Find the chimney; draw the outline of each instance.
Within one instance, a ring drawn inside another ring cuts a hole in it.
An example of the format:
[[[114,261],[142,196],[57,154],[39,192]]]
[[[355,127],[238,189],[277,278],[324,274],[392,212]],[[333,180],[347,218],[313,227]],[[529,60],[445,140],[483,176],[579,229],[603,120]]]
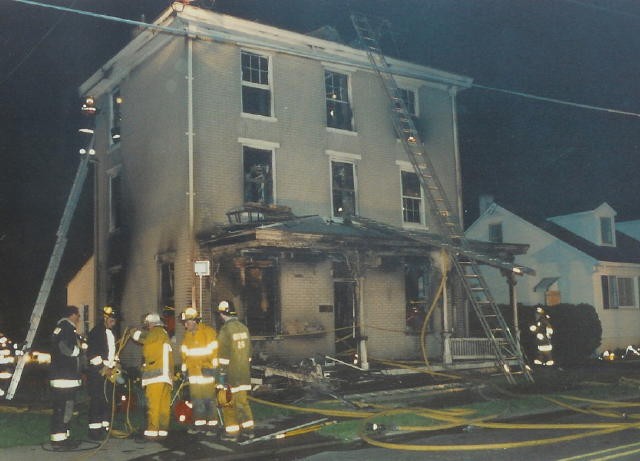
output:
[[[481,215],[494,203],[494,199],[493,195],[489,194],[481,194],[479,197],[479,214]]]

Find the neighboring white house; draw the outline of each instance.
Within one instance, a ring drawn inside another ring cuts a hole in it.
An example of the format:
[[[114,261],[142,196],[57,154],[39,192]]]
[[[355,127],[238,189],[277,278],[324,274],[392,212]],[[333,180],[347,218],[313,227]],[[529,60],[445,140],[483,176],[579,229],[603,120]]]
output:
[[[616,211],[605,202],[592,210],[547,218],[534,218],[515,213],[496,203],[492,203],[466,231],[467,238],[483,241],[527,243],[530,251],[516,257],[516,262],[534,269],[537,276],[520,278],[516,286],[517,300],[526,305],[541,304],[551,306],[560,303],[586,303],[594,306],[601,321],[603,332],[601,349],[608,349],[640,343],[640,242],[617,230],[615,221]],[[503,278],[494,268],[482,267],[483,271],[497,301],[503,303],[509,302],[509,294],[504,285]]]
[[[634,238],[637,240],[640,240],[640,220],[633,220],[629,221],[616,222],[616,230],[625,233],[625,234]]]
[[[358,217],[418,232],[433,232],[433,216],[416,175],[391,122],[389,99],[364,50],[182,4],[179,8],[167,10],[150,29],[139,34],[80,87],[80,94],[96,98],[98,109],[95,130],[95,289],[97,306],[109,304],[122,309],[124,326],[138,323],[146,311],[170,313],[195,304],[210,322],[213,308],[221,298],[234,301],[251,332],[257,350],[271,357],[292,362],[317,354],[357,354],[364,367],[367,359],[421,358],[419,331],[440,276],[429,255],[440,248],[408,241],[399,233],[392,235],[357,225]],[[400,93],[423,139],[456,217],[461,215],[461,193],[456,114],[456,94],[472,84],[469,78],[394,59],[388,59]],[[443,315],[440,309],[433,315],[426,340],[429,353],[436,358],[441,352]],[[452,296],[448,323],[464,326],[467,308],[461,297]],[[210,268],[197,275],[195,262],[199,268]]]

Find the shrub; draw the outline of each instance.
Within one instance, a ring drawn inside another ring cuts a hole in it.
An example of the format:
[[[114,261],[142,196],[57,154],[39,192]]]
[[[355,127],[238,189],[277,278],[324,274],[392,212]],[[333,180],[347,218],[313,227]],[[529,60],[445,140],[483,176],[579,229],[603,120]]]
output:
[[[550,317],[550,322],[554,331],[552,338],[554,361],[561,366],[568,366],[580,364],[587,361],[601,344],[602,332],[601,324],[594,307],[588,304],[581,303],[576,305],[572,304],[560,304],[543,308]],[[529,329],[535,318],[535,306],[521,306],[519,320],[521,335],[521,343],[524,351],[531,362],[536,353],[536,341]]]

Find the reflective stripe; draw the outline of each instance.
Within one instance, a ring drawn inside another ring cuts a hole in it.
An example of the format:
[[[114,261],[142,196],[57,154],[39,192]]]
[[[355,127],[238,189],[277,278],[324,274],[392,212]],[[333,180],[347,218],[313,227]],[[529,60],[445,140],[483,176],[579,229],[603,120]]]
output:
[[[252,420],[248,420],[250,421],[246,421],[241,424],[242,428],[245,429],[249,428],[254,426],[254,421]]]
[[[140,338],[142,334],[142,332],[141,330],[137,330],[133,333],[132,338],[135,341],[139,341]]]
[[[235,341],[243,340],[248,339],[248,334],[245,332],[241,332],[239,333],[235,333],[232,335],[232,339]]]
[[[106,429],[108,429],[110,426],[110,421],[103,421],[102,423],[102,427]]]
[[[539,345],[538,348],[539,351],[551,351],[552,349],[552,345],[550,344],[548,345]]]
[[[102,429],[103,427],[103,423],[91,423],[88,425],[89,429],[93,430]]]
[[[231,390],[232,393],[236,393],[242,391],[250,391],[251,389],[251,385],[247,384],[243,384],[235,387],[232,387]]]
[[[79,346],[74,346],[73,350],[71,354],[71,357],[74,357],[79,356],[80,352],[80,348],[77,347]]]
[[[159,430],[158,432],[158,436],[162,437],[166,437],[168,435],[168,431],[164,430]]]
[[[115,338],[113,333],[110,329],[106,329],[106,333],[108,349],[108,353],[105,365],[110,366],[108,367],[113,367],[115,363],[115,350],[116,352],[115,343]]]
[[[68,437],[65,431],[64,433],[60,433],[50,434],[50,440],[54,442],[57,442],[66,440]]]
[[[219,358],[218,360],[220,365],[229,365],[230,361],[229,359],[223,358]]]
[[[214,427],[218,425],[218,421],[216,420],[212,420],[207,422],[207,426],[212,427]]]
[[[144,433],[145,436],[150,437],[156,437],[159,435],[159,431],[145,430]]]
[[[226,426],[225,431],[228,433],[236,433],[240,431],[240,426],[236,424],[237,425],[232,425]]]
[[[204,426],[206,424],[206,420],[196,420],[195,422],[194,420],[194,425],[197,426]]]
[[[81,380],[77,379],[76,380],[66,379],[55,379],[50,381],[50,386],[56,388],[72,388],[81,386]]]
[[[188,379],[190,385],[191,384],[212,384],[215,382],[213,377],[197,376],[199,375],[193,376],[190,375]]]
[[[91,365],[97,366],[101,364],[102,363],[102,359],[100,355],[98,355],[94,357],[90,360]]]

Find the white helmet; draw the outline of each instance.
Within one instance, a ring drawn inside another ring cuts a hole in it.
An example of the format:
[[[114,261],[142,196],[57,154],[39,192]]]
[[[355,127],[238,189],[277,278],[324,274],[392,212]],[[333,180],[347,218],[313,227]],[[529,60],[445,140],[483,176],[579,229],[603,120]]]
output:
[[[144,323],[150,325],[150,326],[155,325],[161,325],[162,323],[159,314],[155,313],[149,313],[145,315],[144,319]]]

